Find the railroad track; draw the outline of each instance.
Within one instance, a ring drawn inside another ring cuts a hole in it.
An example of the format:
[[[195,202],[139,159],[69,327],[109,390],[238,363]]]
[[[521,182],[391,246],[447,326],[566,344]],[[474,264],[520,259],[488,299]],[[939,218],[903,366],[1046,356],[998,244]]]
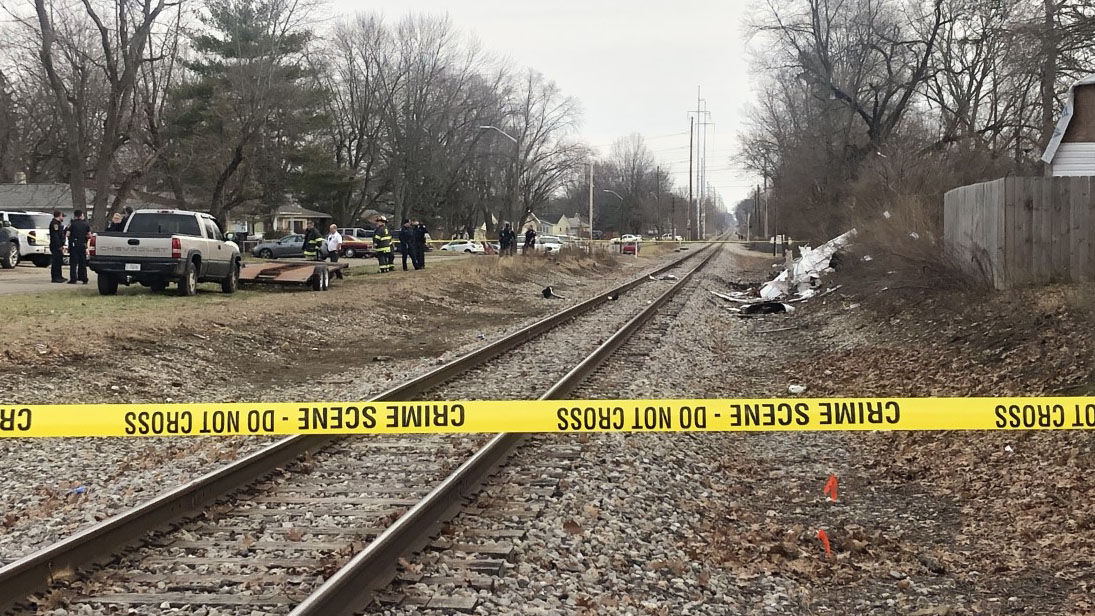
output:
[[[126,606],[136,614],[172,607],[209,614],[253,613],[352,614],[366,605],[372,592],[392,578],[399,556],[424,546],[437,528],[511,451],[524,435],[504,434],[487,438],[473,435],[338,438],[309,436],[291,437],[0,569],[0,604],[18,612],[57,602],[78,607],[75,613],[115,613]],[[421,399],[469,399],[489,390],[492,398],[525,398],[536,387],[545,399],[566,397],[582,379],[626,340],[688,277],[715,253],[711,248],[703,254],[690,254],[655,271],[653,277],[675,269],[681,272],[675,285],[644,276],[563,311],[421,377],[376,396],[371,401]],[[587,358],[572,368],[561,356],[528,349],[554,335]],[[467,567],[484,566],[505,555],[505,541],[479,544]],[[92,565],[114,560],[110,567],[85,577],[55,585],[28,601],[27,596]],[[145,544],[117,559],[110,555],[158,530]],[[501,375],[490,372],[486,362],[505,367]],[[612,324],[627,318],[629,322],[614,334]],[[509,390],[493,387],[498,381],[510,385]],[[173,523],[182,525],[172,531],[161,531]],[[700,261],[693,269],[683,262]]]

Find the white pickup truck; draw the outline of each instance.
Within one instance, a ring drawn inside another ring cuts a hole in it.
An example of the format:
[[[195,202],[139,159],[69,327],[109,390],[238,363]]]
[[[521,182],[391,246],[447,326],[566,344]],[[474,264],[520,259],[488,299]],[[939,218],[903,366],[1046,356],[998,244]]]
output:
[[[220,282],[223,293],[232,293],[238,288],[241,258],[239,248],[234,242],[226,241],[214,218],[207,214],[180,210],[138,210],[131,215],[123,232],[104,232],[93,234],[88,247],[88,266],[98,274],[98,288],[101,295],[115,295],[119,284],[129,285],[135,282],[161,292],[171,282],[178,282],[178,295],[193,296],[199,282],[209,281]]]

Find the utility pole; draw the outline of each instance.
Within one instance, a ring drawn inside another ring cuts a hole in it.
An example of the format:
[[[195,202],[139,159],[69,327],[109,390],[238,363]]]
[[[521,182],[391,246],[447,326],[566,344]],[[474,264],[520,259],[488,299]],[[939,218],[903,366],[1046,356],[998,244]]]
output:
[[[759,228],[759,211],[760,191],[759,186],[755,187],[754,203],[754,207],[752,219],[757,222]],[[750,233],[751,236],[751,230]]]
[[[677,235],[676,231],[675,222],[676,222],[675,215],[675,193],[671,197],[671,206],[670,223],[671,233],[675,241]]]
[[[693,197],[693,154],[694,128],[695,118],[690,116],[689,173],[689,195],[688,232],[689,240],[696,240],[694,231],[696,227],[694,221],[695,207]]]
[[[660,206],[660,197],[659,197],[661,189],[660,184],[661,174],[660,165],[656,167],[656,190],[654,195],[656,203],[656,226],[659,232],[664,233],[664,229],[662,226]]]
[[[697,199],[693,207],[695,224],[693,239],[703,239],[706,235],[705,222],[705,201],[707,197],[706,172],[706,127],[714,124],[706,121],[710,114],[706,108],[706,101],[701,96],[701,88],[697,85],[697,108],[689,113],[695,113],[696,125],[695,153],[698,164],[696,170],[696,187]],[[692,160],[692,142],[690,138],[690,161]],[[692,166],[690,162],[690,185],[692,180]],[[698,132],[701,125],[703,132]]]
[[[589,220],[590,238],[589,247],[590,255],[593,255],[593,232],[594,228],[593,221],[593,213],[594,191],[593,179],[594,165],[592,158],[589,164]]]

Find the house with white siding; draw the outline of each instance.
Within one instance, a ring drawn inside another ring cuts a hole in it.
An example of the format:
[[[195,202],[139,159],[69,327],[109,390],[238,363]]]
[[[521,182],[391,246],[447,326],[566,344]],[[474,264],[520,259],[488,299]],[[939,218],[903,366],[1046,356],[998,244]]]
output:
[[[1042,159],[1046,164],[1046,176],[1095,176],[1095,75],[1090,75],[1073,84],[1070,88],[1060,118]]]

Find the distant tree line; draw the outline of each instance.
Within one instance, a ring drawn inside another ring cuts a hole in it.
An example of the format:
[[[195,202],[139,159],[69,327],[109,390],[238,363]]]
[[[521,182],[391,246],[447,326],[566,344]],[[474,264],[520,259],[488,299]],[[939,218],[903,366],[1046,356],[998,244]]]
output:
[[[751,26],[756,53],[754,65],[766,78],[743,137],[742,163],[765,179],[771,232],[786,232],[797,237],[824,239],[886,212],[902,212],[936,231],[942,224],[942,193],[951,188],[1012,173],[1041,174],[1039,159],[1052,132],[1064,92],[1074,79],[1092,71],[1095,6],[1090,0],[769,0],[754,14]],[[739,225],[755,205],[751,198],[737,205]],[[753,216],[753,235],[759,229]]]
[[[634,231],[672,226],[657,206],[672,202],[669,176],[659,173],[640,136],[622,139],[607,159],[594,161],[590,149],[574,137],[580,118],[579,105],[537,70],[515,70],[457,30],[446,17],[411,16],[390,23],[371,13],[317,25],[327,7],[309,0],[34,0],[33,8],[14,1],[3,3],[9,17],[0,44],[0,182],[9,182],[22,171],[30,182],[62,182],[71,185],[75,208],[92,207],[99,226],[136,191],[166,195],[185,207],[207,211],[224,222],[235,209],[259,207],[271,211],[289,200],[326,213],[341,224],[354,224],[369,210],[428,219],[453,231],[504,222],[520,226],[534,213],[588,211],[569,207],[579,185],[588,186],[589,165],[595,165],[597,187],[617,191],[625,200],[610,202],[598,191],[598,227]]]
[[[32,183],[62,182],[71,185],[74,208],[92,209],[99,225],[138,191],[168,196],[186,208],[208,211],[223,222],[238,207],[260,207],[271,211],[289,201],[330,214],[338,223],[353,224],[369,209],[428,219],[455,231],[505,221],[521,226],[533,213],[564,210],[573,216],[565,201],[572,188],[587,181],[590,163],[604,179],[596,184],[627,196],[622,204],[598,199],[598,225],[637,231],[666,218],[649,204],[672,191],[668,176],[660,175],[641,138],[623,138],[608,160],[594,161],[589,148],[575,138],[580,106],[537,70],[514,70],[457,30],[448,19],[415,14],[391,23],[369,13],[317,27],[325,6],[305,0],[34,0],[33,8],[14,0],[3,7],[11,19],[2,27],[0,49],[0,182],[10,182],[20,172]]]

